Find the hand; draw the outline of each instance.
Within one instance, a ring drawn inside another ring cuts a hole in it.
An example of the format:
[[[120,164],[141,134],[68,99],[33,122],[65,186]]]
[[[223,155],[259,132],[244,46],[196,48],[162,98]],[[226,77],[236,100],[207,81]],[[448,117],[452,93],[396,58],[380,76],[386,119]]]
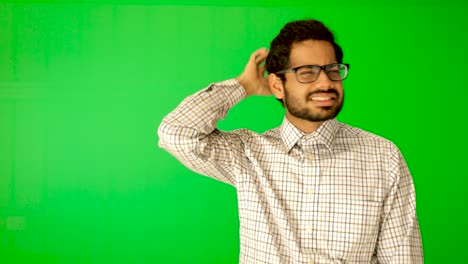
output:
[[[266,66],[261,64],[265,61],[268,54],[268,50],[266,48],[262,48],[257,50],[251,55],[247,64],[246,65],[244,70],[240,76],[236,78],[238,81],[244,88],[246,90],[247,96],[254,95],[270,95],[272,94],[269,88],[268,82],[266,76],[264,76],[266,70]]]

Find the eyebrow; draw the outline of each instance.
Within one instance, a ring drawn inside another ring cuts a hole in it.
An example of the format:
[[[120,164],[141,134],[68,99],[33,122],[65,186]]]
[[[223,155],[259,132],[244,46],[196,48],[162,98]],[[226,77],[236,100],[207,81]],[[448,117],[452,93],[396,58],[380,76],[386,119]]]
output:
[[[324,64],[302,64],[297,66],[291,67],[288,68],[295,68],[305,66],[324,66],[332,64],[337,64],[340,62],[330,62],[332,63]]]

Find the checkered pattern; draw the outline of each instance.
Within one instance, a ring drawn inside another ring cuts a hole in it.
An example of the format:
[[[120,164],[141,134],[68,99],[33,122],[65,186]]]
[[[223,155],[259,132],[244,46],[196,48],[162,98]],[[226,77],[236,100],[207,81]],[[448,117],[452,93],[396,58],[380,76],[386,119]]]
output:
[[[222,119],[227,115],[228,110],[245,97],[245,91],[235,79],[213,84],[207,88],[187,98],[171,113],[162,122],[159,129],[159,144],[192,170],[232,185],[237,188],[240,220],[241,263],[423,263],[421,240],[416,211],[414,186],[409,170],[398,148],[388,140],[339,122],[335,119],[327,121],[311,134],[301,132],[285,119],[281,126],[261,134],[244,129],[226,132],[216,129],[217,120]]]

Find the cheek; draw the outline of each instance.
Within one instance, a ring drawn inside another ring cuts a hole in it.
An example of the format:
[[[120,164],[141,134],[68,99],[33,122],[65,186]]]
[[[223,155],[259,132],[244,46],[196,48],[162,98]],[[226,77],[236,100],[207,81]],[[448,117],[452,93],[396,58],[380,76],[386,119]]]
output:
[[[288,94],[288,100],[293,103],[301,105],[307,103],[308,99],[307,101],[308,96],[307,92],[301,91],[294,91],[289,93]]]
[[[343,84],[341,83],[336,83],[338,84],[334,85],[334,89],[341,95],[343,95],[344,91]]]

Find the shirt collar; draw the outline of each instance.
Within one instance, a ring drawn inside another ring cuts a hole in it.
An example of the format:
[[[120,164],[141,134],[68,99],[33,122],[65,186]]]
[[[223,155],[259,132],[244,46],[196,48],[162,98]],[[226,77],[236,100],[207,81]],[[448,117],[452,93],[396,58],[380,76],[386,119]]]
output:
[[[285,117],[282,124],[280,128],[281,137],[286,148],[287,152],[288,152],[300,141],[306,144],[324,144],[330,150],[332,149],[333,143],[335,136],[339,129],[339,122],[335,118],[326,121],[320,125],[318,129],[311,133],[306,133],[301,131],[288,121],[290,120]]]

